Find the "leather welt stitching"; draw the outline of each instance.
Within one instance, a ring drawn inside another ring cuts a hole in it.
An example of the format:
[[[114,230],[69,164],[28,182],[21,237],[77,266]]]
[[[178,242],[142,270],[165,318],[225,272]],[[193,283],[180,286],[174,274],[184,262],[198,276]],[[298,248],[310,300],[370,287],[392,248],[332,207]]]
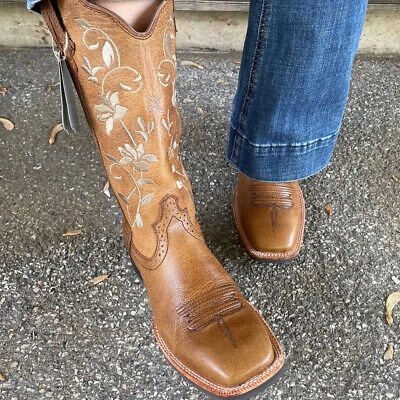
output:
[[[219,395],[230,396],[241,394],[250,390],[261,383],[266,381],[282,368],[284,361],[284,357],[283,352],[277,340],[269,326],[258,313],[253,306],[247,303],[257,314],[264,326],[271,341],[274,351],[275,357],[273,362],[267,369],[240,385],[230,388],[215,384],[202,377],[190,369],[179,360],[169,349],[159,333],[157,328],[153,323],[153,327],[156,338],[168,360],[184,375],[205,389],[210,390],[215,394]]]
[[[212,289],[199,295],[182,306],[177,311],[178,314],[186,319],[188,330],[192,332],[199,332],[211,324],[216,322],[224,335],[232,344],[234,348],[238,348],[230,328],[224,317],[231,315],[239,311],[242,307],[242,303],[237,294],[233,284],[226,284]]]
[[[162,264],[167,254],[169,245],[168,230],[172,220],[174,218],[180,222],[187,233],[196,239],[203,241],[201,233],[197,231],[192,222],[187,208],[181,209],[179,206],[177,197],[172,195],[166,195],[162,200],[160,204],[161,214],[158,220],[152,226],[156,236],[157,242],[156,249],[151,257],[145,257],[136,248],[132,240],[130,249],[132,258],[137,266],[149,270],[155,270]]]

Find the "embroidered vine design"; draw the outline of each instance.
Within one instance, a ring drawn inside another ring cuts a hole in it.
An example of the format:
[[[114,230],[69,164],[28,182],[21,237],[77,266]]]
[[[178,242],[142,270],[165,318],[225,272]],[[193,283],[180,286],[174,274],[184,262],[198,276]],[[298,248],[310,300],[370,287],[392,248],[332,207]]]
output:
[[[121,172],[125,173],[133,183],[133,187],[128,195],[118,192],[118,196],[126,208],[128,221],[133,221],[133,225],[139,228],[143,226],[143,220],[140,213],[141,206],[149,204],[153,200],[154,192],[149,193],[144,195],[142,189],[144,185],[156,185],[153,180],[143,175],[150,170],[150,164],[159,161],[155,154],[145,153],[143,143],[138,144],[133,140],[133,147],[129,144],[125,144],[124,147],[117,147],[121,157],[119,160],[107,153],[106,156],[111,163],[109,170],[110,176],[114,179],[118,181],[122,180]],[[138,117],[137,122],[141,129],[134,132],[147,139],[154,127],[154,122],[150,121],[146,127],[142,117]],[[135,195],[136,203],[130,199]],[[131,208],[134,207],[134,218],[132,215]]]
[[[156,183],[144,175],[150,170],[150,165],[159,161],[154,154],[146,153],[144,144],[148,141],[149,137],[155,126],[154,121],[145,122],[143,117],[139,116],[137,120],[138,128],[132,132],[125,124],[123,119],[129,108],[121,105],[119,95],[121,90],[129,95],[139,92],[142,87],[142,75],[134,68],[121,65],[121,58],[118,48],[110,36],[100,29],[92,26],[86,21],[78,18],[74,21],[85,30],[81,38],[85,47],[91,52],[101,52],[102,65],[92,66],[88,57],[84,56],[82,68],[88,75],[88,80],[98,87],[100,104],[95,105],[94,109],[97,113],[97,119],[105,124],[106,135],[111,135],[118,123],[130,138],[130,142],[118,147],[119,157],[109,154],[105,155],[110,162],[109,171],[111,177],[117,181],[121,181],[123,174],[129,178],[132,184],[129,194],[117,193],[118,197],[125,206],[128,220],[132,227],[143,227],[143,221],[140,211],[142,206],[150,204],[154,197],[154,192],[145,194],[143,188]],[[115,78],[118,74],[118,84]],[[114,75],[114,80],[108,79]]]
[[[172,130],[174,123],[170,117],[170,110],[168,110],[166,118],[162,118],[162,125],[166,130],[170,139],[170,143],[167,150],[167,154],[171,165],[171,169],[172,173],[176,175],[176,180],[175,182],[178,189],[185,189],[188,194],[192,197],[191,190],[188,189],[189,185],[189,181],[183,166],[179,158],[178,132]]]
[[[172,86],[172,96],[171,100],[174,107],[176,107],[176,87],[175,83],[176,67],[177,64],[175,52],[175,43],[176,39],[175,30],[175,24],[173,18],[170,18],[167,22],[164,32],[163,39],[163,49],[164,59],[160,63],[158,67],[158,74],[159,80],[162,86],[167,87],[170,85]]]
[[[175,48],[176,44],[175,25],[173,18],[170,18],[167,22],[164,30],[163,39],[163,52],[164,58],[160,63],[158,69],[158,75],[161,86],[167,87],[171,85],[172,91],[171,102],[175,112],[177,115],[176,104],[176,81],[175,83],[177,60],[176,62]],[[179,133],[172,128],[174,123],[171,119],[171,113],[168,109],[166,116],[161,121],[163,126],[166,130],[170,138],[170,142],[167,151],[169,161],[170,161],[172,174],[176,175],[176,180],[175,182],[178,189],[185,189],[191,198],[193,198],[190,188],[189,181],[183,166],[179,159],[179,147],[178,145]]]

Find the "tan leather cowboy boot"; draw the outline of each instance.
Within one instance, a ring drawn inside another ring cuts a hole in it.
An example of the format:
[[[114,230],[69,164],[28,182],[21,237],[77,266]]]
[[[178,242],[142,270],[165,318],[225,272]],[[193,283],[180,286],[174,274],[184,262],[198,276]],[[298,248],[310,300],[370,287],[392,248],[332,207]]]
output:
[[[172,0],[164,0],[159,7],[152,23],[146,32],[138,33],[114,14],[85,0],[43,0],[42,12],[59,48],[64,50],[67,63],[83,105],[92,132],[99,146],[109,180],[123,212],[123,235],[132,260],[138,269],[148,292],[154,317],[154,333],[163,352],[172,365],[187,378],[199,386],[219,397],[230,398],[247,393],[270,381],[283,366],[284,359],[282,351],[273,333],[261,316],[242,296],[232,280],[206,246],[195,213],[191,187],[178,156],[178,144],[181,131],[175,96],[176,68],[175,45],[175,25]]]
[[[234,216],[237,228],[244,245],[249,254],[257,259],[273,261],[283,261],[296,257],[301,249],[305,220],[305,206],[301,189],[297,181],[282,183],[261,182],[252,179],[239,172],[238,184],[234,194],[233,203]]]

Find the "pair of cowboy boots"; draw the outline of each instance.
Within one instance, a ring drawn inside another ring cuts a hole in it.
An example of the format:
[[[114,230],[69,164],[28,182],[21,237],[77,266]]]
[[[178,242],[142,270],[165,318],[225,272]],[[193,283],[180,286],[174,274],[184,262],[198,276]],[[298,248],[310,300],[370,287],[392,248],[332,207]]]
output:
[[[137,32],[117,15],[86,0],[42,0],[41,11],[59,49],[59,59],[65,62],[81,101],[91,130],[99,148],[109,180],[123,213],[123,236],[130,255],[146,287],[154,316],[154,334],[165,356],[178,371],[195,384],[220,398],[236,398],[245,396],[267,384],[283,370],[284,356],[276,337],[262,317],[243,297],[231,278],[206,246],[196,217],[191,187],[178,155],[179,138],[181,133],[180,120],[175,99],[176,83],[175,24],[172,0],[164,0],[158,8],[151,24],[145,32]],[[240,175],[234,198],[234,213],[239,232],[249,253],[261,259],[281,260],[295,256],[299,250],[304,222],[304,206],[298,183],[280,184],[264,184]],[[65,75],[61,81],[69,82]]]

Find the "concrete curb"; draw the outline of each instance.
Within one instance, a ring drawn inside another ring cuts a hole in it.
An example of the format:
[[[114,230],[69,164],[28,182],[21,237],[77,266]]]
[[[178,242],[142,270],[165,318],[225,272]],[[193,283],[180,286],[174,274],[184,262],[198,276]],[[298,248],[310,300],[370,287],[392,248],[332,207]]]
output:
[[[211,12],[177,11],[176,15],[178,32],[177,39],[178,50],[242,51],[247,24],[247,12]],[[392,54],[400,54],[400,6],[392,5],[370,5],[363,31],[358,53],[367,54],[385,55]],[[41,16],[19,7],[2,7],[0,15],[0,46],[14,47],[51,46],[51,40]]]

